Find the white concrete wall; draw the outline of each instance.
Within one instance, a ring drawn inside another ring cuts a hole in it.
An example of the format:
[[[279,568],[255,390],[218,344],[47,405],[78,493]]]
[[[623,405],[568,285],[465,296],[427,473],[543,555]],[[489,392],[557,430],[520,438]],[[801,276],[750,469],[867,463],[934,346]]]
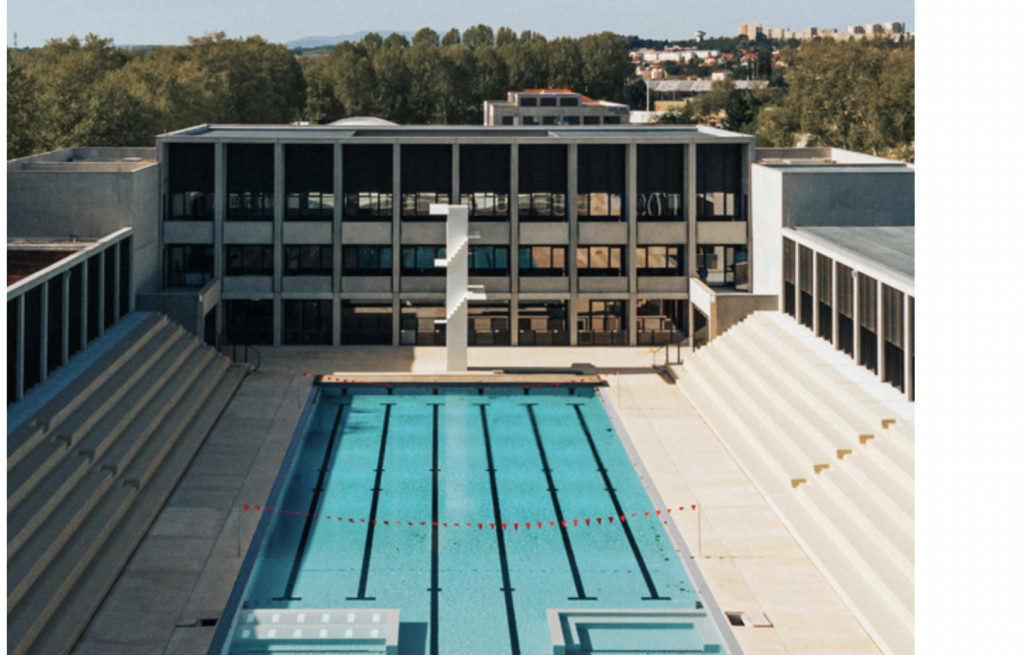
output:
[[[755,164],[752,168],[752,255],[752,293],[781,295],[782,286],[782,268],[781,237],[783,201],[782,173],[777,169]]]

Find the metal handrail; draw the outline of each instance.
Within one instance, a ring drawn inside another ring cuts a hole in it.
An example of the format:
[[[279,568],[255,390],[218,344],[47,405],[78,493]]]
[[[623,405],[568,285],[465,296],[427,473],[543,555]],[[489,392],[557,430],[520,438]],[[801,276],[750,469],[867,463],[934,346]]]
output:
[[[665,365],[666,367],[673,363],[670,359],[670,348],[675,345],[676,349],[676,359],[675,364],[682,364],[681,351],[683,340],[675,342],[671,342],[650,351],[652,355],[652,367],[657,365],[656,361],[660,352],[663,350],[665,351]]]
[[[233,343],[229,345],[231,352],[231,359],[235,362],[244,361],[247,365],[251,365],[249,354],[250,350],[256,355],[256,363],[253,369],[258,371],[261,367],[262,361],[262,355],[260,351],[250,345]],[[239,359],[237,349],[240,345],[243,348],[242,359]]]

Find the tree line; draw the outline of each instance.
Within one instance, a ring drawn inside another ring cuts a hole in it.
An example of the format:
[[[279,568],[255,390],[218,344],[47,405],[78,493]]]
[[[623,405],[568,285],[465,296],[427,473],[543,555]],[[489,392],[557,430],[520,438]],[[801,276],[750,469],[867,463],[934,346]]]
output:
[[[626,40],[608,31],[576,39],[565,37],[548,40],[540,33],[479,25],[460,32],[454,28],[442,36],[430,28],[419,29],[410,42],[405,36],[369,34],[357,43],[342,42],[324,57],[296,56],[285,47],[255,36],[229,40],[223,32],[189,38],[188,44],[135,51],[116,48],[111,40],[93,35],[50,40],[43,48],[8,52],[8,159],[71,146],[151,146],[155,135],[202,123],[286,123],[296,121],[324,123],[350,116],[375,116],[403,124],[482,124],[482,101],[504,98],[508,90],[541,87],[566,87],[596,98],[626,102],[633,70]]]
[[[722,128],[756,135],[758,145],[763,147],[828,146],[910,161],[914,159],[915,127],[915,50],[906,44],[894,46],[881,39],[838,42],[831,39],[816,39],[800,43],[798,48],[783,48],[779,64],[771,68],[771,86],[763,90],[741,91],[729,80],[714,83],[711,92],[696,97],[683,107],[662,118],[663,123],[707,123],[713,117]]]
[[[549,40],[539,33],[478,25],[462,32],[452,29],[443,35],[424,27],[412,37],[371,33],[358,42],[343,42],[324,56],[299,56],[258,36],[230,40],[222,32],[189,39],[186,45],[137,51],[115,48],[111,40],[92,35],[52,40],[37,50],[8,50],[8,159],[74,146],[152,146],[155,135],[205,123],[324,123],[350,116],[375,116],[403,124],[482,124],[482,101],[501,99],[513,88],[565,87],[595,98],[644,107],[646,90],[629,60],[629,40],[608,32],[575,39],[564,37]],[[838,42],[821,38],[781,49],[780,63],[772,67],[770,53],[757,53],[769,67],[757,77],[772,79],[768,90],[742,91],[726,80],[662,120],[677,123],[715,122],[725,128],[757,135],[759,146],[830,146],[912,160],[914,144],[914,48],[910,45],[871,41]]]

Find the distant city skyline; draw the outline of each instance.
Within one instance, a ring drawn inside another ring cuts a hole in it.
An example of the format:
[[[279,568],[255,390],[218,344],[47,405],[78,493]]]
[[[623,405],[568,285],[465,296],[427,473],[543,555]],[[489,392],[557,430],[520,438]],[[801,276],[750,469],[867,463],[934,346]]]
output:
[[[694,3],[677,11],[665,11],[665,4],[627,5],[618,0],[566,0],[555,4],[547,0],[525,0],[504,4],[464,0],[449,0],[442,4],[414,2],[407,0],[382,0],[372,3],[337,0],[307,0],[294,4],[271,0],[220,0],[215,3],[187,0],[171,3],[148,0],[106,0],[101,3],[84,3],[72,0],[7,0],[7,44],[13,46],[13,34],[17,31],[19,47],[39,47],[51,38],[82,37],[91,32],[114,39],[117,45],[183,45],[189,37],[222,30],[231,38],[258,34],[269,41],[283,43],[311,36],[329,36],[369,30],[415,31],[428,26],[442,34],[453,26],[461,30],[479,24],[540,32],[549,38],[561,36],[577,37],[606,30],[645,38],[675,40],[692,38],[698,28],[711,36],[736,36],[740,23],[759,23],[765,27],[787,27],[797,30],[810,26],[843,30],[848,25],[903,21],[908,31],[914,31],[914,0],[848,0],[837,5],[808,0],[789,0],[773,5],[752,0],[721,0],[715,3]]]

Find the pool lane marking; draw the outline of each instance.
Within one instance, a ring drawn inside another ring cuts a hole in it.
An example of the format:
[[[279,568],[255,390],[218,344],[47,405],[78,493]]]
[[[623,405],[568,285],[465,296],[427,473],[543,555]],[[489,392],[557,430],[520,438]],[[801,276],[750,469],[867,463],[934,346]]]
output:
[[[355,597],[348,597],[347,600],[376,600],[376,597],[366,597],[366,589],[376,525],[376,518],[384,464],[391,409],[397,403],[381,403],[385,408],[385,412],[374,486],[366,538],[358,592]]]
[[[431,585],[429,590],[430,594],[430,655],[439,655],[439,636],[438,632],[439,616],[439,600],[438,595],[441,590],[439,586],[439,439],[439,403],[430,403],[433,409],[432,424],[432,465],[431,538]]]
[[[314,517],[316,513],[326,473],[330,464],[335,442],[343,415],[345,404],[339,404],[338,410],[327,445],[318,478],[313,493],[303,529],[283,596],[272,600],[302,600],[293,596],[294,589],[304,556]]]
[[[596,447],[595,443],[582,412],[580,403],[570,403],[573,407],[587,440],[596,463],[606,485],[606,489],[614,505],[617,516],[625,515],[622,508],[610,478]],[[660,596],[630,527],[627,522],[619,521],[622,527],[649,591],[650,596],[641,598],[643,600],[670,600],[670,597]]]
[[[526,406],[542,463],[556,517],[576,589],[576,597],[569,597],[568,600],[597,600],[597,597],[588,597],[585,591],[566,523],[564,519],[557,492],[549,465],[534,411],[535,403],[527,403]]]
[[[507,555],[504,540],[504,530],[495,530],[499,554],[503,586],[501,590],[504,594],[512,655],[520,655],[520,647],[513,599],[512,594],[514,590],[511,584]],[[489,431],[487,423],[486,411],[487,403],[479,405],[486,452],[495,524],[502,525],[499,497]]]

